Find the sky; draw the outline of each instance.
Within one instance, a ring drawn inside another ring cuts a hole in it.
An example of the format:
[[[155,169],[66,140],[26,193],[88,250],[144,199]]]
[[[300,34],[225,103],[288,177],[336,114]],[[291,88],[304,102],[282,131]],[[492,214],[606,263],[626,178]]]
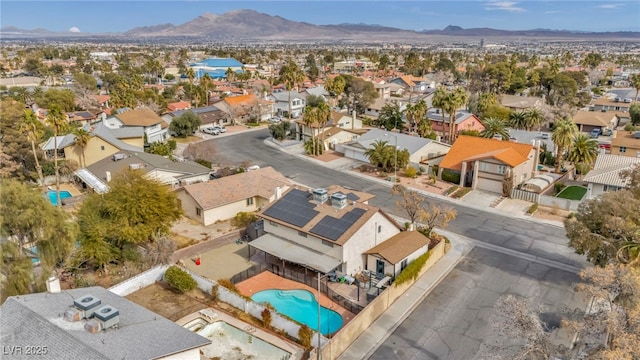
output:
[[[539,28],[562,30],[595,31],[640,31],[640,0],[615,0],[601,1],[579,0],[545,0],[523,1],[483,0],[470,1],[440,0],[404,1],[400,0],[385,0],[334,1],[312,0],[210,1],[198,0],[168,1],[160,0],[122,1],[118,0],[106,1],[89,0],[75,1],[59,1],[1,0],[0,5],[0,27],[14,26],[24,29],[44,28],[51,31],[69,31],[89,33],[123,32],[136,27],[170,23],[177,25],[187,22],[207,12],[217,14],[240,9],[250,9],[296,21],[302,21],[319,25],[347,23],[375,24],[411,30],[421,30],[442,29],[450,24],[465,28],[486,27],[509,30],[527,30]]]

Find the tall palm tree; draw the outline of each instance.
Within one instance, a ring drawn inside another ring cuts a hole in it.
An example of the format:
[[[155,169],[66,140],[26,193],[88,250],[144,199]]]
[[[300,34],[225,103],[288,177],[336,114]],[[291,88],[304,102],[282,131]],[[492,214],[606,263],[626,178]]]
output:
[[[563,158],[563,154],[565,150],[570,150],[573,143],[574,138],[578,132],[578,128],[572,120],[567,118],[556,120],[552,134],[552,140],[556,147],[556,166],[555,171],[558,173],[561,167]]]
[[[57,136],[62,133],[65,132],[68,125],[67,115],[56,105],[51,105],[49,109],[47,114],[46,121],[47,125],[53,130],[54,136],[54,164],[56,184],[56,203],[58,206],[61,204],[60,193],[60,180],[58,162],[58,147]]]
[[[441,110],[442,118],[442,137],[443,141],[446,137],[445,132],[445,110],[448,99],[448,93],[444,87],[438,87],[435,92],[432,99],[432,106]]]
[[[190,89],[194,88],[193,87],[194,80],[196,75],[194,70],[193,67],[188,67],[186,70],[186,74],[189,80],[190,85]]]
[[[591,138],[584,134],[580,133],[574,137],[572,147],[569,153],[568,160],[574,163],[574,164],[583,163],[590,165],[594,163],[597,157],[598,151],[598,143],[596,139]]]
[[[527,130],[531,130],[535,128],[539,131],[544,121],[544,116],[540,110],[536,108],[529,108],[524,111],[525,121],[527,126]]]
[[[91,134],[86,130],[80,127],[75,129],[74,128],[73,132],[75,136],[75,144],[79,146],[81,146],[80,147],[82,151],[82,161],[81,165],[86,168],[86,162],[85,149],[87,145],[91,138]]]
[[[39,141],[43,134],[43,130],[41,129],[40,124],[35,113],[31,110],[25,110],[22,120],[20,124],[20,131],[26,134],[31,143],[32,150],[35,162],[36,168],[40,183],[44,190],[46,185],[45,184],[42,168],[39,163],[38,156],[36,151],[35,142]]]
[[[298,84],[304,81],[304,75],[303,71],[299,68],[297,64],[291,60],[290,60],[288,64],[283,68],[282,79],[288,91],[288,117],[291,121],[291,92],[294,87]]]
[[[454,143],[456,134],[455,130],[456,111],[465,104],[467,103],[468,97],[468,93],[461,86],[452,91],[446,103],[447,111],[449,115],[449,137],[450,143]]]
[[[205,73],[201,79],[199,81],[200,85],[203,89],[205,93],[205,106],[209,106],[209,91],[214,88],[213,80],[210,76],[209,73]]]
[[[503,120],[496,118],[488,118],[483,120],[483,124],[485,128],[481,133],[480,131],[480,136],[486,138],[493,138],[497,135],[501,136],[503,141],[509,141],[510,137],[506,124]]]
[[[235,78],[236,74],[229,66],[225,72],[225,75],[228,82],[232,82]]]
[[[311,133],[311,155],[315,155],[316,151],[315,138],[315,125],[317,122],[317,118],[318,114],[313,107],[307,105],[303,114],[303,123],[310,129]]]
[[[387,163],[388,159],[386,159],[388,151],[387,152],[388,145],[388,141],[380,140],[376,140],[371,147],[364,151],[364,155],[368,157],[371,164],[377,167],[383,166]]]
[[[415,104],[408,104],[405,110],[405,115],[409,121],[412,130],[415,130],[418,124],[423,121],[428,109],[426,102],[423,100],[421,100]]]
[[[317,114],[316,119],[317,123],[320,130],[320,137],[321,135],[320,143],[324,151],[325,130],[325,125],[329,122],[331,113],[330,107],[326,103],[322,102],[316,107]]]
[[[636,89],[635,102],[638,102],[638,96],[640,89],[640,73],[637,73],[630,76],[630,79],[632,87]]]
[[[512,128],[520,130],[525,129],[527,129],[526,118],[525,113],[522,111],[515,111],[509,114],[509,124]]]

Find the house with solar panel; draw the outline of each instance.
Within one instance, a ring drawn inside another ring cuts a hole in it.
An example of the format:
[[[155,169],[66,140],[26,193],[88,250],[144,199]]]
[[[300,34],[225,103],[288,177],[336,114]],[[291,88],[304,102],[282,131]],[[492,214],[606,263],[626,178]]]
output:
[[[363,271],[368,271],[381,278],[388,274],[395,276],[411,261],[428,250],[428,239],[415,230],[405,235],[405,229],[383,210],[367,203],[374,195],[337,186],[309,190],[298,188],[291,188],[278,200],[264,207],[258,214],[264,221],[264,234],[248,244],[251,250],[256,249],[264,253],[265,260],[284,270],[288,267],[300,266],[313,271],[326,274],[334,271],[352,276]],[[391,240],[397,251],[393,252],[389,247],[381,248],[379,245]]]
[[[196,80],[202,78],[206,73],[213,79],[227,79],[227,70],[230,69],[234,72],[239,74],[243,72],[243,64],[235,59],[231,58],[209,58],[189,65],[194,71]],[[183,73],[182,77],[187,77]]]

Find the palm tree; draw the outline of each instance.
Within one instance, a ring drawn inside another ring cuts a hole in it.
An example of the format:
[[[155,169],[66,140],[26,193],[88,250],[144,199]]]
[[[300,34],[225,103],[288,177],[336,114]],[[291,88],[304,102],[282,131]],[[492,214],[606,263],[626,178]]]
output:
[[[58,162],[58,149],[57,136],[65,131],[67,127],[68,123],[66,114],[61,111],[57,105],[52,105],[48,110],[46,121],[47,125],[53,130],[54,136],[54,164],[56,184],[56,203],[58,206],[61,204],[60,193],[60,180]]]
[[[544,121],[544,116],[540,110],[536,108],[530,108],[524,111],[525,121],[527,126],[527,130],[531,130],[536,127],[539,131]]]
[[[39,179],[40,183],[44,190],[46,185],[45,184],[42,168],[39,163],[38,156],[36,151],[35,142],[39,141],[43,134],[43,130],[41,129],[40,124],[35,114],[32,110],[25,110],[22,120],[20,124],[20,131],[26,134],[31,143],[32,150]]]
[[[317,121],[318,112],[311,106],[307,105],[303,114],[303,123],[310,129],[311,133],[311,152],[310,150],[311,155],[315,155],[316,151],[315,138],[315,132],[314,128]]]
[[[636,89],[635,102],[638,102],[638,94],[640,90],[640,73],[637,73],[630,76],[630,79],[632,87]]]
[[[209,73],[205,73],[201,79],[199,81],[200,85],[203,89],[205,93],[205,106],[209,106],[209,90],[210,90],[214,87],[213,80],[210,76]]]
[[[443,87],[438,87],[435,92],[432,99],[432,103],[433,107],[440,109],[442,114],[442,138],[444,141],[445,137],[445,109],[447,101],[448,95],[447,90]]]
[[[85,167],[86,167],[86,164],[85,149],[87,145],[91,138],[91,134],[86,130],[85,129],[80,127],[81,128],[75,128],[73,132],[75,136],[75,144],[79,146],[81,146],[80,147],[82,151],[82,161],[81,165]]]
[[[236,74],[229,66],[225,72],[225,75],[228,82],[232,82],[235,78]]]
[[[572,120],[567,118],[562,118],[564,119],[557,120],[554,125],[554,129],[552,133],[552,140],[556,147],[556,167],[555,171],[559,172],[562,164],[563,154],[565,150],[570,150],[574,138],[578,132],[578,128]]]
[[[388,162],[387,155],[388,152],[387,149],[389,146],[387,141],[381,140],[376,140],[371,147],[364,151],[364,155],[368,157],[371,164],[377,167],[384,166]]]
[[[193,87],[194,80],[196,75],[194,70],[193,67],[188,67],[186,70],[186,74],[189,80],[190,85],[190,89],[194,88]]]
[[[412,105],[412,104],[407,105],[405,110],[405,114],[411,125],[413,131],[417,126],[417,125],[426,120],[424,118],[427,112],[428,108],[426,102],[423,100],[421,100],[417,103]]]
[[[456,111],[465,104],[467,103],[468,98],[468,94],[463,88],[459,87],[450,92],[441,87],[435,91],[436,92],[432,101],[433,106],[441,109],[441,110],[449,115],[449,130],[448,139],[450,143],[453,143],[455,139],[455,129]],[[444,113],[443,115],[443,126],[444,124]]]
[[[480,134],[481,137],[488,138],[493,138],[497,135],[501,136],[503,141],[509,141],[510,137],[506,124],[503,120],[496,118],[488,118],[483,120],[483,124],[485,128]]]
[[[320,143],[324,151],[325,130],[324,128],[330,119],[331,113],[330,107],[326,103],[322,102],[316,107],[317,116],[316,114],[316,121],[321,132],[320,134],[321,136]]]
[[[527,129],[526,118],[525,113],[521,111],[516,111],[509,114],[509,124],[512,128],[520,130],[525,129]]]
[[[574,137],[571,151],[569,153],[568,160],[575,164],[582,163],[592,165],[595,161],[597,157],[598,151],[598,143],[596,139],[593,139],[584,134],[580,133]]]

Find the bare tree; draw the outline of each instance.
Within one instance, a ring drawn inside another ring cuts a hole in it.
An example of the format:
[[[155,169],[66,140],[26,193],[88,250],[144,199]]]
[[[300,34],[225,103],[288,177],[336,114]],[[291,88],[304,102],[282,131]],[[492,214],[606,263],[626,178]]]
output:
[[[416,192],[408,189],[402,185],[394,185],[392,188],[392,195],[399,195],[400,199],[396,201],[396,207],[400,210],[404,211],[407,215],[411,223],[411,224],[415,224],[423,205],[425,198]]]
[[[432,232],[435,227],[446,227],[448,223],[456,218],[457,214],[456,210],[452,208],[448,207],[440,206],[434,204],[430,204],[429,208],[424,208],[419,211],[418,215],[418,219],[421,224],[424,224],[424,228],[427,235],[430,236]]]

